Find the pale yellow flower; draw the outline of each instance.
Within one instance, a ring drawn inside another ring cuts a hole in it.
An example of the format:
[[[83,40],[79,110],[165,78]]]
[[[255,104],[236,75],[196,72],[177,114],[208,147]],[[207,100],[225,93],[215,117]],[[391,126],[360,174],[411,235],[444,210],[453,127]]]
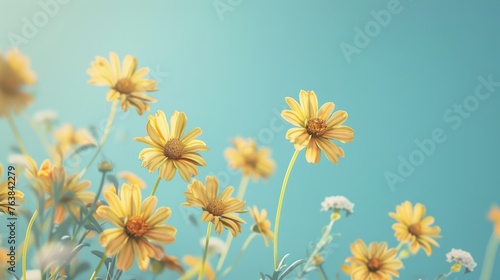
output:
[[[0,212],[9,215],[13,215],[18,216],[18,209],[20,205],[19,202],[25,202],[24,197],[24,193],[19,190],[18,182],[16,176],[7,176],[6,180],[0,183]],[[2,164],[0,164],[0,177],[1,179],[4,173]],[[6,173],[11,172],[16,175],[16,170],[9,170],[5,170]],[[9,177],[14,178],[9,180]]]
[[[254,139],[245,139],[238,137],[232,140],[234,148],[227,148],[224,153],[225,156],[229,163],[229,166],[233,169],[240,169],[244,176],[252,176],[255,181],[260,177],[267,179],[273,172],[275,168],[275,162],[270,158],[271,150],[267,148],[263,148],[259,149]]]
[[[147,269],[151,258],[159,259],[163,256],[163,252],[152,242],[157,242],[163,244],[167,244],[172,243],[175,239],[176,230],[173,226],[162,224],[171,216],[171,210],[167,207],[160,207],[155,211],[158,200],[156,196],[151,196],[142,201],[141,191],[137,185],[132,185],[124,184],[119,192],[120,197],[112,190],[105,191],[104,194],[109,206],[100,206],[97,211],[98,215],[116,227],[104,230],[99,237],[99,243],[105,248],[107,256],[113,256],[118,254],[117,261],[117,268],[121,270],[126,270],[130,269],[136,255],[139,268],[143,271]]]
[[[298,126],[298,128],[292,128],[287,131],[286,138],[292,142],[297,150],[306,148],[306,158],[307,162],[317,164],[320,160],[320,150],[324,151],[327,158],[334,163],[338,163],[338,157],[344,157],[344,152],[342,148],[334,144],[330,139],[339,141],[343,143],[348,143],[354,139],[352,127],[341,125],[346,121],[348,116],[347,112],[341,110],[333,113],[335,106],[333,102],[324,103],[318,111],[318,101],[314,91],[307,91],[301,90],[299,95],[300,99],[300,104],[291,97],[284,98],[292,110],[283,110],[281,116],[286,120],[292,124]]]
[[[12,109],[15,113],[19,112],[32,102],[33,96],[23,91],[23,85],[31,85],[35,83],[36,78],[29,65],[29,59],[23,55],[16,49],[12,49],[6,53],[5,57],[0,54],[0,117],[6,115]]]
[[[252,228],[253,231],[261,234],[264,240],[266,247],[268,246],[268,238],[272,241],[274,237],[273,233],[271,230],[271,224],[269,220],[267,218],[267,212],[264,208],[259,212],[257,206],[252,207],[254,208],[249,208],[249,211],[251,215],[255,222],[255,223]]]
[[[190,267],[191,267],[191,270],[185,274],[194,275],[198,275],[199,271],[201,270],[202,264],[202,260],[203,259],[194,257],[194,256],[187,255],[183,257],[183,262]],[[214,280],[215,278],[215,272],[210,263],[209,262],[205,262],[203,275],[205,276],[207,280]]]
[[[432,246],[438,247],[439,245],[434,238],[441,238],[439,234],[441,230],[439,226],[431,226],[434,222],[434,218],[431,216],[425,217],[426,209],[424,205],[418,203],[412,208],[411,202],[407,201],[396,207],[396,213],[389,213],[389,216],[395,219],[398,222],[391,227],[395,230],[395,236],[399,242],[409,243],[409,249],[412,254],[416,254],[421,247],[429,257],[432,253]]]
[[[491,207],[491,209],[489,213],[488,218],[493,222],[494,226],[494,233],[499,239],[500,237],[500,209],[499,207],[495,205],[496,206]]]
[[[149,68],[142,68],[137,71],[137,59],[131,55],[127,55],[124,59],[121,68],[119,59],[116,53],[111,52],[109,61],[103,57],[97,56],[95,61],[91,62],[91,68],[86,71],[92,77],[88,83],[99,86],[109,86],[110,88],[107,94],[107,100],[110,101],[121,99],[121,108],[126,112],[130,105],[134,107],[139,115],[142,115],[144,111],[149,111],[150,107],[148,102],[156,102],[156,99],[152,98],[145,93],[157,90],[156,86],[158,82],[144,77],[149,73]]]
[[[56,144],[55,149],[57,153],[61,152],[63,156],[68,156],[68,153],[77,149],[83,146],[93,145],[97,145],[97,142],[86,129],[81,128],[76,130],[74,128],[70,123],[66,123],[54,131],[54,137]]]
[[[399,273],[398,270],[402,268],[403,264],[400,260],[396,259],[397,252],[397,248],[389,249],[388,250],[386,242],[377,243],[373,242],[367,247],[362,240],[358,239],[350,246],[353,255],[345,260],[351,265],[345,264],[342,266],[342,270],[346,273],[351,276],[351,279],[358,280],[388,280],[392,279],[392,276],[399,277]]]
[[[146,183],[138,176],[134,173],[129,171],[121,171],[118,176],[126,181],[127,184],[132,185],[137,185],[142,189],[144,189],[146,187]]]
[[[206,176],[206,188],[201,181],[194,179],[192,183],[188,185],[188,190],[184,194],[186,197],[186,202],[182,205],[193,207],[201,207],[203,211],[202,214],[202,220],[205,222],[213,222],[215,226],[215,231],[220,234],[222,233],[223,227],[231,231],[232,235],[236,237],[238,233],[242,231],[241,223],[246,223],[244,220],[231,213],[240,213],[247,212],[244,210],[245,202],[239,199],[230,197],[235,189],[231,186],[227,187],[218,198],[219,184],[215,176]]]
[[[196,166],[206,166],[205,160],[199,155],[198,151],[207,151],[208,149],[203,141],[195,139],[202,134],[201,128],[195,128],[184,135],[187,118],[184,113],[175,111],[171,117],[169,126],[164,111],[158,110],[155,115],[149,115],[146,130],[149,136],[143,137],[135,137],[134,140],[141,142],[149,146],[145,148],[139,153],[139,157],[142,161],[142,166],[147,167],[150,173],[158,169],[161,177],[168,181],[174,177],[176,169],[178,170],[181,177],[184,181],[189,182],[192,176],[198,175],[198,171]]]
[[[161,246],[155,245],[158,249],[162,251],[163,256],[159,259],[161,260],[151,259],[150,271],[151,270],[154,274],[158,274],[162,273],[165,268],[176,272],[181,275],[185,273],[185,271],[177,257],[166,255],[164,250]]]

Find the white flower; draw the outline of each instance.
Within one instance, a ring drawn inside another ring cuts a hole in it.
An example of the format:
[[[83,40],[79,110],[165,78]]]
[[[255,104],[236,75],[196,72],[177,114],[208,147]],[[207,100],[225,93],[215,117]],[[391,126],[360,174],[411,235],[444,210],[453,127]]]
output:
[[[208,247],[208,254],[211,255],[216,254],[214,253],[221,254],[225,251],[225,242],[220,239],[216,237],[210,237]],[[200,239],[200,244],[202,248],[204,248],[206,239],[205,237],[204,237]]]
[[[27,270],[26,273],[26,280],[40,280],[41,278],[41,274],[40,270]],[[24,278],[21,278],[21,280],[24,280]]]
[[[51,243],[47,243],[36,255],[35,260],[36,264],[40,266],[44,270],[56,267],[70,260],[73,254],[74,246],[68,244],[64,244],[57,242],[53,242]]]
[[[7,160],[9,164],[14,166],[17,167],[27,168],[31,168],[31,164],[30,163],[23,155],[17,154],[13,154],[9,155]]]
[[[459,249],[453,249],[448,253],[446,254],[447,260],[447,262],[453,262],[453,261],[460,264],[461,265],[466,267],[466,273],[468,272],[472,272],[473,270],[477,265],[474,261],[474,260],[470,253],[467,252]]]
[[[41,110],[43,111],[38,111],[38,112],[34,114],[34,121],[38,123],[42,123],[53,122],[57,120],[58,116],[57,112],[56,111],[48,110]]]
[[[329,196],[331,197],[326,197],[324,201],[321,204],[322,208],[321,211],[336,210],[345,210],[347,214],[348,215],[353,213],[354,204],[348,200],[348,199],[343,196]]]

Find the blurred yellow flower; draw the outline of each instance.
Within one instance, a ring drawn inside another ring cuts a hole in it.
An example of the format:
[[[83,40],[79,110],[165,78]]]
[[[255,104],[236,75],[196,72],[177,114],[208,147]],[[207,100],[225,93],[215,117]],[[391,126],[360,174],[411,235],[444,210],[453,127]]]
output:
[[[203,259],[194,257],[194,256],[187,255],[183,257],[183,262],[190,267],[192,267],[190,271],[185,274],[187,275],[197,275],[201,269],[202,265],[202,260]],[[214,280],[215,278],[215,273],[210,263],[209,262],[205,262],[203,275],[205,276],[207,280]],[[180,279],[190,279],[185,277]]]
[[[33,96],[23,91],[22,87],[25,85],[31,85],[35,83],[36,78],[29,65],[29,59],[23,55],[16,49],[12,49],[6,53],[5,57],[0,55],[0,117],[7,115],[11,109],[16,113],[20,112],[24,108],[32,102]]]
[[[160,250],[161,250],[163,255],[162,256],[159,260],[153,259],[151,259],[151,264],[150,269],[153,273],[158,274],[160,274],[166,268],[170,270],[174,271],[182,275],[186,272],[185,271],[177,257],[166,255],[164,250],[161,246],[157,245],[153,245],[156,247]]]
[[[106,255],[111,256],[118,254],[117,261],[117,268],[121,270],[126,270],[130,269],[136,255],[139,268],[143,271],[147,269],[151,258],[159,259],[163,256],[162,252],[152,241],[164,244],[172,243],[175,240],[176,228],[162,223],[170,218],[171,212],[170,208],[166,207],[160,207],[155,211],[158,200],[156,196],[151,196],[142,201],[141,191],[137,185],[133,185],[123,184],[119,192],[120,197],[112,190],[105,191],[104,194],[109,206],[100,206],[97,211],[98,215],[103,219],[111,223],[115,228],[104,230],[99,237],[99,243],[106,249]]]
[[[9,215],[13,215],[18,216],[17,210],[20,205],[19,202],[25,202],[24,197],[24,193],[18,190],[18,185],[17,187],[18,182],[11,180],[8,179],[0,183],[0,212]],[[0,165],[0,179],[4,171],[1,162]],[[13,202],[12,197],[12,191],[14,191],[15,204],[13,205],[9,204]],[[14,186],[13,190],[8,188]],[[15,173],[15,170],[9,172]],[[15,185],[11,184],[15,182]]]
[[[74,128],[71,124],[67,123],[61,126],[54,131],[54,137],[56,144],[55,150],[57,155],[60,151],[64,157],[68,156],[68,152],[75,150],[80,147],[90,145],[97,145],[97,142],[86,129],[81,128],[76,130]]]
[[[295,149],[299,150],[306,147],[306,158],[307,162],[317,164],[320,160],[320,150],[324,151],[327,158],[334,163],[338,163],[338,156],[343,157],[344,153],[343,149],[334,144],[330,139],[337,140],[343,143],[348,143],[354,139],[352,127],[341,125],[346,121],[348,116],[347,112],[341,110],[336,112],[332,116],[335,106],[333,102],[324,103],[318,111],[318,101],[314,91],[307,91],[301,90],[299,95],[300,99],[300,106],[297,101],[290,97],[284,98],[292,110],[283,110],[281,115],[285,120],[294,125],[298,126],[298,128],[292,128],[287,131],[286,137],[290,142],[294,143]]]
[[[412,209],[412,202],[406,201],[400,205],[396,206],[396,213],[389,213],[389,216],[395,219],[399,223],[393,224],[392,228],[395,230],[395,236],[399,242],[405,243],[409,242],[409,249],[412,254],[416,254],[421,247],[429,257],[432,253],[432,245],[438,247],[440,246],[433,238],[440,238],[439,234],[441,230],[439,226],[431,226],[434,222],[434,218],[431,216],[425,217],[426,209],[424,205],[417,203]]]
[[[240,223],[246,223],[243,219],[230,213],[242,213],[247,211],[244,210],[245,202],[239,199],[230,197],[235,189],[231,186],[227,187],[222,193],[220,197],[218,197],[219,187],[219,183],[215,177],[211,176],[206,176],[206,188],[201,181],[194,179],[192,183],[188,186],[188,190],[184,193],[187,201],[182,205],[192,207],[201,207],[203,211],[202,214],[202,220],[205,222],[213,222],[215,226],[215,231],[221,235],[223,228],[229,229],[235,238],[242,230]]]
[[[116,53],[110,51],[110,60],[108,61],[103,57],[97,56],[95,61],[91,62],[91,67],[87,71],[91,78],[89,84],[100,86],[109,86],[110,88],[107,94],[107,101],[113,101],[121,98],[121,106],[122,110],[127,111],[130,105],[134,107],[139,115],[142,115],[144,111],[149,111],[150,107],[148,103],[157,101],[144,93],[157,90],[156,86],[158,82],[144,77],[149,73],[149,68],[142,68],[137,71],[137,59],[131,55],[127,55],[124,59],[121,68],[119,59]]]
[[[135,185],[139,186],[139,188],[143,189],[146,187],[146,183],[138,176],[132,172],[128,171],[121,171],[118,176],[126,181],[127,184],[132,185],[136,184]]]
[[[134,140],[141,142],[151,147],[145,148],[139,153],[143,168],[147,166],[150,173],[158,169],[161,177],[168,181],[174,177],[176,169],[178,170],[181,177],[184,181],[189,182],[192,176],[198,175],[198,171],[196,166],[206,166],[204,159],[197,153],[200,151],[207,151],[208,149],[203,141],[194,139],[202,134],[201,128],[196,128],[187,133],[183,136],[187,120],[186,115],[182,112],[175,111],[171,117],[169,126],[164,111],[158,110],[155,115],[149,115],[146,130],[149,136],[143,137],[135,137]]]
[[[494,233],[496,236],[496,237],[500,238],[500,209],[499,207],[495,205],[496,206],[492,206],[488,216],[489,219],[493,222],[494,226]]]
[[[270,157],[271,150],[267,148],[258,149],[256,142],[252,139],[245,139],[238,137],[232,140],[234,148],[227,148],[224,153],[225,156],[229,163],[229,166],[233,169],[240,169],[244,176],[252,176],[255,181],[260,177],[267,179],[273,172],[275,168],[275,163]]]
[[[261,234],[264,240],[266,247],[268,246],[268,238],[272,241],[274,237],[272,232],[271,229],[271,224],[269,220],[267,218],[267,211],[264,209],[262,209],[259,214],[259,211],[256,205],[252,208],[248,208],[251,215],[255,222],[255,223],[252,227],[253,231]]]
[[[388,280],[392,279],[392,276],[399,277],[398,270],[402,268],[403,264],[400,260],[396,259],[397,250],[396,248],[390,249],[387,248],[387,242],[382,242],[380,243],[372,242],[368,248],[362,240],[358,239],[350,246],[353,256],[346,259],[346,262],[350,263],[350,265],[344,264],[341,268],[345,273],[351,276],[351,279],[360,280]]]
[[[0,248],[0,279],[7,279],[8,263],[10,261],[10,257],[7,255],[11,252],[5,248]]]

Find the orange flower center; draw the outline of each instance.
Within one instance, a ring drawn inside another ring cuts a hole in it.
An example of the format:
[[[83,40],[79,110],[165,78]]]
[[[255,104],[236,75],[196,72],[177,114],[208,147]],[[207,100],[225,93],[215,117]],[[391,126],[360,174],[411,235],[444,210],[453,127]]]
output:
[[[13,73],[12,69],[11,69],[7,65],[7,69],[4,69],[6,73],[5,73],[3,78],[0,82],[0,87],[1,91],[7,94],[16,94],[18,91],[22,83],[18,76]]]
[[[209,203],[206,209],[209,213],[215,216],[221,216],[224,214],[224,210],[225,206],[222,200],[218,199],[215,199],[215,200]]]
[[[422,235],[422,230],[421,225],[417,223],[418,224],[414,224],[410,225],[408,229],[409,233],[415,236],[419,236]]]
[[[306,127],[305,127],[308,134],[314,137],[319,137],[323,135],[326,131],[327,126],[325,121],[324,120],[319,118],[314,118],[316,119],[311,119],[307,121]]]
[[[164,147],[164,155],[169,158],[175,160],[181,158],[183,154],[184,148],[184,144],[179,139],[175,138],[168,140]]]
[[[131,237],[142,237],[148,230],[148,226],[144,219],[139,216],[135,216],[130,218],[127,222],[125,226],[125,230],[127,234]]]
[[[127,77],[126,77],[119,80],[118,81],[115,86],[115,90],[123,94],[129,94],[135,91],[135,86],[131,79]]]
[[[368,270],[371,272],[375,272],[382,268],[382,264],[378,258],[372,258],[372,260],[371,258],[367,264]]]

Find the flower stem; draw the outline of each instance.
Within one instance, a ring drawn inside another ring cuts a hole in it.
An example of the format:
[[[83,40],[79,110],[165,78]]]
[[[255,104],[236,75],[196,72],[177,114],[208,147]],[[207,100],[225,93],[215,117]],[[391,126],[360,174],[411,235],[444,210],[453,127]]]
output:
[[[253,238],[257,236],[258,234],[254,232],[252,232],[248,237],[244,243],[244,244],[240,252],[231,265],[227,268],[225,270],[222,274],[221,277],[223,277],[227,275],[236,265],[240,259],[243,254],[246,250]]]
[[[209,241],[212,227],[212,222],[209,222],[207,228],[206,238],[204,252],[200,270],[198,276],[198,280],[202,280],[205,268],[205,262],[207,257]]]
[[[7,120],[15,137],[21,151],[23,155],[27,156],[28,154],[25,146],[23,142],[19,132],[16,126],[10,113],[9,111],[7,114]]]
[[[493,233],[488,243],[487,248],[485,255],[484,262],[481,273],[480,280],[487,280],[491,279],[491,276],[494,265],[495,255],[496,257],[496,252],[500,243],[500,238],[499,238]]]
[[[289,176],[292,169],[295,161],[300,151],[301,150],[295,150],[295,151],[291,159],[286,172],[283,182],[281,190],[280,197],[278,202],[278,206],[276,214],[275,222],[274,237],[273,244],[274,242],[274,265],[275,269],[277,269],[278,263],[278,243],[279,225],[281,213],[281,210],[285,193]]]
[[[106,254],[103,254],[103,255],[98,265],[94,271],[90,279],[90,280],[94,280],[97,275],[102,267],[102,266],[107,258]]]
[[[328,279],[322,265],[320,265],[318,271],[321,280],[326,280]]]
[[[27,260],[27,253],[28,249],[29,241],[31,230],[33,226],[35,220],[38,214],[38,210],[35,210],[30,220],[26,231],[24,245],[22,255],[23,262],[22,265],[22,271],[23,279],[28,279],[26,278]]]
[[[159,184],[161,180],[161,176],[159,174],[158,177],[153,188],[152,192],[150,196],[154,196],[158,187]]]
[[[313,262],[314,257],[318,254],[321,249],[327,244],[327,238],[329,235],[334,224],[335,220],[332,219],[328,225],[324,228],[324,231],[319,242],[315,245],[315,247],[313,251],[310,255],[298,276],[298,279],[301,279],[306,273],[306,271]]]
[[[47,139],[43,133],[39,129],[34,121],[27,113],[23,112],[23,115],[30,124],[30,125],[37,135],[45,148],[47,153],[50,158],[52,157],[51,148],[49,143]]]
[[[228,253],[230,247],[232,242],[233,238],[232,234],[228,233],[227,236],[224,249],[218,262],[216,270],[217,272],[221,270]],[[239,199],[243,199],[245,193],[248,185],[249,180],[249,176],[247,175],[242,177],[239,188],[238,189],[238,193],[237,198]]]
[[[110,131],[111,127],[115,114],[118,102],[118,100],[115,100],[112,104],[111,110],[105,129],[98,147],[97,148],[92,158],[85,168],[79,173],[79,177],[82,178],[83,176],[87,171],[97,157],[101,150],[103,146]]]

